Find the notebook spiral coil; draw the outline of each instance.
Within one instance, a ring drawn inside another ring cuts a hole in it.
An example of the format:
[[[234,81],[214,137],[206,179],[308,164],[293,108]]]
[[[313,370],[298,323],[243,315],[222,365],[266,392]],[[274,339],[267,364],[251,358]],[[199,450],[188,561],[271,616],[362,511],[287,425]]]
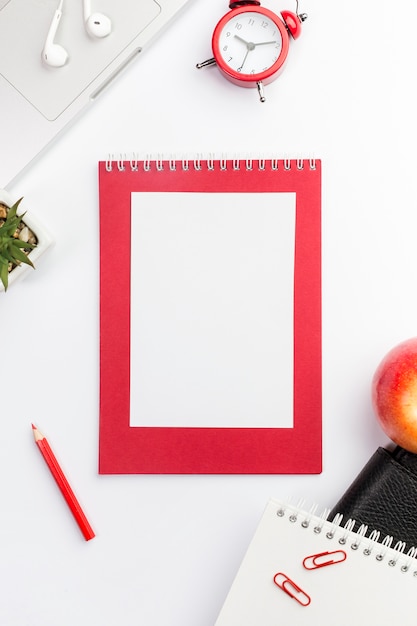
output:
[[[311,158],[307,159],[298,158],[294,159],[288,158],[281,159],[275,158],[261,158],[257,159],[249,158],[230,158],[209,156],[205,158],[201,157],[179,159],[159,157],[153,158],[149,156],[142,159],[133,156],[129,158],[124,155],[115,156],[110,154],[105,163],[106,172],[111,172],[115,170],[122,172],[128,170],[132,172],[144,172],[155,171],[159,172],[180,170],[187,171],[191,169],[198,171],[205,169],[209,171],[238,171],[242,170],[251,171],[276,171],[280,170],[289,171],[295,169],[301,171],[306,170],[316,170],[316,159]]]
[[[336,514],[333,519],[329,520],[330,509],[325,509],[319,517],[315,513],[317,506],[312,507],[308,513],[300,507],[281,504],[277,509],[276,513],[278,517],[287,519],[290,524],[299,524],[303,529],[312,531],[316,535],[323,534],[333,545],[337,541],[337,545],[356,552],[362,550],[364,558],[373,558],[379,562],[385,562],[390,568],[397,567],[403,573],[411,572],[413,576],[417,578],[417,547],[411,547],[406,552],[406,543],[402,541],[394,541],[393,537],[388,535],[381,539],[381,533],[376,529],[371,530],[368,535],[368,526],[356,523],[352,518],[343,523],[343,518],[342,514]]]

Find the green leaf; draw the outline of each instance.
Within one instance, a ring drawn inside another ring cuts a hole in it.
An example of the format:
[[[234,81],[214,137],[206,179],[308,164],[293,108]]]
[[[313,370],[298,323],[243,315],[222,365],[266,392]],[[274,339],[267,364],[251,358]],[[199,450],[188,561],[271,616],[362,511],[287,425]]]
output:
[[[13,242],[13,246],[15,246],[19,248],[30,249],[34,249],[36,246],[27,242],[22,241],[18,239],[14,239]]]
[[[20,262],[25,263],[32,266],[33,268],[33,264],[32,262],[29,258],[21,249],[17,247],[13,249],[9,245],[8,252],[16,261]]]
[[[7,291],[8,283],[8,273],[9,275],[8,269],[8,265],[1,264],[0,269],[0,280],[2,281],[5,291]]]
[[[17,211],[20,204],[23,199],[23,197],[22,197],[13,204],[12,207],[9,208],[8,215],[9,216],[12,218],[13,218],[17,215]],[[23,217],[24,214],[23,213],[20,217],[20,218]]]
[[[2,250],[2,257],[6,259],[7,263],[12,263],[14,262],[14,258],[13,256],[7,248],[6,248]]]

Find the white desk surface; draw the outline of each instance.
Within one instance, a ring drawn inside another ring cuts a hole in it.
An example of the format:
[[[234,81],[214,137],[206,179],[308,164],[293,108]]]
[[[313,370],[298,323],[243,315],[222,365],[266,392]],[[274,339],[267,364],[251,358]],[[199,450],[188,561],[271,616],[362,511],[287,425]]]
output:
[[[269,496],[301,498],[332,506],[378,446],[387,442],[372,413],[369,382],[380,359],[395,344],[417,333],[415,148],[417,98],[413,83],[417,49],[413,3],[402,3],[400,21],[388,0],[374,3],[301,0],[300,10],[309,14],[302,37],[291,45],[287,66],[281,77],[266,89],[267,103],[260,104],[255,91],[240,89],[222,78],[216,68],[197,71],[194,64],[211,56],[211,30],[227,8],[225,0],[195,0],[166,33],[97,100],[92,108],[8,189],[25,200],[55,235],[56,244],[31,275],[1,296],[1,411],[3,446],[0,457],[2,541],[0,623],[9,626],[138,626],[212,626]],[[154,155],[275,155],[279,157],[319,157],[323,164],[323,473],[311,476],[97,476],[98,409],[98,213],[97,160],[132,151]],[[98,535],[86,544],[35,447],[30,426],[32,420],[46,433]],[[269,8],[295,10],[295,3],[268,1]]]

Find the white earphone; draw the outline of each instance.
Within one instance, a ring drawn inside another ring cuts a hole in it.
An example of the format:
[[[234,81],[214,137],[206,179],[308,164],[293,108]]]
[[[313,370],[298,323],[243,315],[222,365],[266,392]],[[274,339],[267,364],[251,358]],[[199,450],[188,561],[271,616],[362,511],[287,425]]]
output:
[[[91,5],[90,0],[83,0],[84,12],[84,17],[85,27],[89,35],[93,37],[103,38],[109,35],[112,29],[111,19],[105,15],[101,13],[91,13]]]
[[[55,67],[62,67],[68,59],[68,52],[60,45],[55,43],[54,40],[62,15],[63,0],[60,0],[58,7],[54,14],[45,42],[42,52],[42,59],[48,66]]]

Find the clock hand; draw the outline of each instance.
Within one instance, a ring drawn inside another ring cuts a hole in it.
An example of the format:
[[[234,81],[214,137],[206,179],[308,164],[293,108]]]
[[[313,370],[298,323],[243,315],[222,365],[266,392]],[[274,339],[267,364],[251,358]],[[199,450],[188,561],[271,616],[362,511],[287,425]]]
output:
[[[248,42],[241,37],[237,35],[234,35],[235,38],[241,41],[247,45],[248,47],[249,43],[250,42]]]
[[[279,43],[276,41],[268,41],[264,42],[261,42],[252,44],[255,46],[264,45],[275,44]]]
[[[242,63],[240,67],[236,68],[238,69],[236,70],[240,72],[242,70],[245,63],[248,55],[251,49],[248,46],[248,48]]]

